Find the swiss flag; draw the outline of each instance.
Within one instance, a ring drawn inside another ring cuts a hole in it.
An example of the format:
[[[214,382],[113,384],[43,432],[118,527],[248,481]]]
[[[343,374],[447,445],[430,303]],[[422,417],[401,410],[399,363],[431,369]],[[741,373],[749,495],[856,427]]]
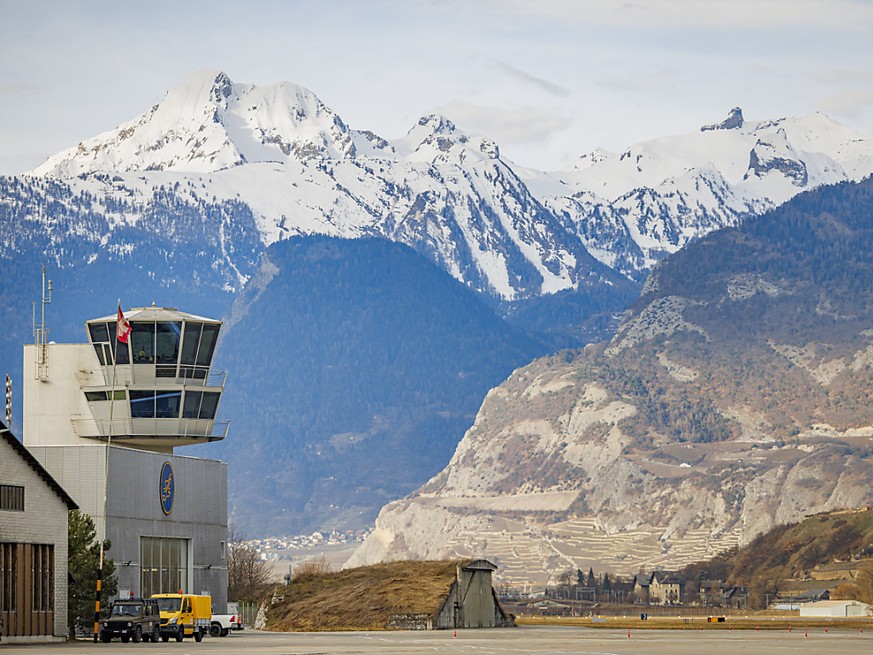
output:
[[[125,344],[127,344],[132,329],[130,323],[124,316],[121,309],[120,303],[118,307],[117,324],[117,340]]]

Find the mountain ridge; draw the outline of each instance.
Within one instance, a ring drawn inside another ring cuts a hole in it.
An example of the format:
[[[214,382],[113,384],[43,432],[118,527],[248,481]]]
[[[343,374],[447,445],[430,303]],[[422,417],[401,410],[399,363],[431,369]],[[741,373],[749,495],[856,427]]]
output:
[[[219,199],[243,201],[250,207],[265,245],[295,234],[323,234],[342,237],[379,236],[404,243],[431,258],[457,279],[487,295],[510,301],[555,293],[562,290],[616,284],[616,274],[639,284],[657,261],[710,231],[738,223],[787,200],[802,189],[873,174],[873,141],[820,115],[807,118],[741,122],[729,130],[712,130],[642,142],[617,155],[600,150],[579,160],[574,171],[550,173],[526,169],[502,158],[497,144],[487,137],[466,134],[449,119],[438,115],[423,116],[402,138],[392,142],[365,130],[354,130],[306,88],[286,82],[263,86],[234,83],[223,72],[206,70],[173,87],[162,101],[133,121],[57,154],[31,173],[37,176],[59,177],[103,194],[146,195],[157,185],[194,184]],[[111,184],[96,178],[110,174]]]
[[[507,585],[541,584],[569,566],[629,574],[638,568],[677,568],[746,542],[767,529],[810,513],[870,504],[873,414],[866,400],[873,370],[871,269],[873,180],[822,188],[803,194],[760,218],[712,234],[687,247],[657,267],[611,342],[544,358],[518,370],[487,395],[473,425],[461,441],[449,465],[411,496],[385,506],[377,519],[375,531],[349,561],[350,566],[387,559],[482,555],[499,561]]]

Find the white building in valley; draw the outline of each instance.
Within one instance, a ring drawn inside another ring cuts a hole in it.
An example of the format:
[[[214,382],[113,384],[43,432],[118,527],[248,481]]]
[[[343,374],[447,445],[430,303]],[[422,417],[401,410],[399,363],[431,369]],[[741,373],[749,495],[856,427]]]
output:
[[[834,618],[838,617],[842,618],[849,617],[868,617],[873,616],[873,607],[865,603],[855,600],[823,600],[800,605],[800,617],[821,617]]]

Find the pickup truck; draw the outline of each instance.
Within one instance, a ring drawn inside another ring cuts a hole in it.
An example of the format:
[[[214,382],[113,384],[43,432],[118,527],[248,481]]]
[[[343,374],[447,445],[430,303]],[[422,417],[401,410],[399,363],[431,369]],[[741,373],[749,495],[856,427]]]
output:
[[[228,635],[230,630],[243,630],[242,619],[238,604],[230,601],[227,605],[228,614],[213,614],[210,626],[209,634],[214,637],[219,636],[224,637]]]

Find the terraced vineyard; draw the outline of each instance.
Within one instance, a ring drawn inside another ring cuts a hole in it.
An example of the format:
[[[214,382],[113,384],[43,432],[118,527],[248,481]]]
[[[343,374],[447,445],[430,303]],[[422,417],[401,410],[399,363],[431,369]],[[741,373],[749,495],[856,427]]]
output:
[[[667,529],[662,526],[641,526],[637,529],[611,533],[601,528],[595,518],[574,518],[567,521],[539,526],[519,520],[513,520],[502,517],[491,520],[489,526],[481,530],[468,529],[458,533],[448,544],[452,551],[458,557],[486,557],[499,566],[496,577],[499,584],[522,589],[554,582],[553,571],[569,568],[586,570],[590,567],[597,571],[625,575],[640,569],[677,568],[712,557],[738,545],[740,536],[739,530],[713,536],[706,530],[690,530],[667,541],[659,539]]]

